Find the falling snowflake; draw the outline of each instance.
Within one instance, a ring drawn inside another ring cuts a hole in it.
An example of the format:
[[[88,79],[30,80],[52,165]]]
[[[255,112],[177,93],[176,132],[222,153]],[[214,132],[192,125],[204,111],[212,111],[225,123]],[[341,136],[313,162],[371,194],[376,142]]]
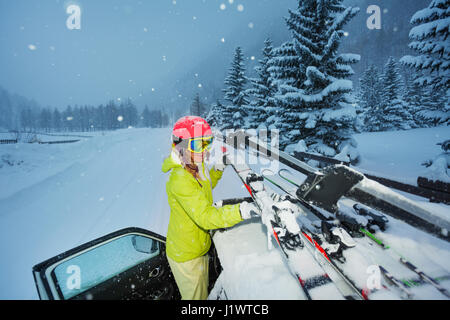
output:
[[[223,2],[220,6],[221,11],[222,10],[225,10],[226,8],[226,6]]]
[[[37,49],[37,47],[35,45],[31,44],[29,44],[28,47],[29,50],[33,51]]]
[[[118,116],[117,119],[119,122],[123,121],[123,116]]]
[[[243,12],[244,10],[244,6],[241,4],[240,3],[237,7],[237,9],[239,12]]]

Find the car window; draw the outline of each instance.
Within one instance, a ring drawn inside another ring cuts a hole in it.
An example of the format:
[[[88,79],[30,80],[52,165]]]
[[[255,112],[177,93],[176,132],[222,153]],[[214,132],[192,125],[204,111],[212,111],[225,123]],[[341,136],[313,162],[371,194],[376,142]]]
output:
[[[157,241],[150,238],[137,235],[128,235],[114,239],[107,243],[84,252],[60,264],[54,269],[54,273],[62,293],[65,299],[69,299],[145,261],[160,254],[160,249]]]

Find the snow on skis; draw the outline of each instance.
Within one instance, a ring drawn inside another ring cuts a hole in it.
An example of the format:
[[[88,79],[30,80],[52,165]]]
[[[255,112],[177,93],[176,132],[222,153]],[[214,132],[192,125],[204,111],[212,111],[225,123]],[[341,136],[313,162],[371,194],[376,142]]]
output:
[[[362,299],[364,298],[360,291],[349,284],[348,280],[342,278],[342,276],[333,269],[324,264],[321,260],[327,260],[326,255],[318,255],[314,254],[316,248],[320,246],[311,239],[307,234],[302,231],[295,218],[294,209],[299,210],[288,202],[280,201],[276,201],[271,198],[272,192],[267,189],[263,183],[263,177],[252,171],[239,155],[231,157],[226,155],[226,160],[233,168],[238,175],[253,199],[260,210],[262,222],[267,226],[269,246],[271,246],[271,236],[275,239],[286,259],[291,271],[297,279],[306,298],[311,300],[314,299]]]

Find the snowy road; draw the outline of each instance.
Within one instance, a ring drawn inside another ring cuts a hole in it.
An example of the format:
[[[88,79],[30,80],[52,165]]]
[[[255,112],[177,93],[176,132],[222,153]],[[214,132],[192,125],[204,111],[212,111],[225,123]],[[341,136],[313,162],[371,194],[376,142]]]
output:
[[[31,271],[33,265],[73,247],[116,230],[131,226],[142,227],[165,235],[169,217],[165,191],[166,178],[160,169],[161,161],[170,151],[170,131],[166,129],[144,130],[146,129],[111,132],[73,144],[59,145],[31,145],[21,144],[8,146],[10,156],[26,158],[21,168],[26,172],[12,172],[2,176],[2,187],[9,196],[0,200],[0,249],[2,262],[0,266],[0,299],[38,299]],[[28,163],[27,153],[42,161],[35,168],[32,163]],[[9,195],[8,188],[20,191]],[[34,181],[32,185],[27,185],[28,181]],[[46,157],[40,153],[51,155]]]

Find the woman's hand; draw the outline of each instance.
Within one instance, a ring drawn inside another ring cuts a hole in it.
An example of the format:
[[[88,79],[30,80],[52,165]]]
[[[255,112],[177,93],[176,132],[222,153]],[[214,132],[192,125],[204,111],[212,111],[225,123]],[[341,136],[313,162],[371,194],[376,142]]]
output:
[[[246,220],[255,217],[260,217],[259,209],[257,207],[254,203],[249,203],[245,201],[240,204],[240,212],[242,219]]]

